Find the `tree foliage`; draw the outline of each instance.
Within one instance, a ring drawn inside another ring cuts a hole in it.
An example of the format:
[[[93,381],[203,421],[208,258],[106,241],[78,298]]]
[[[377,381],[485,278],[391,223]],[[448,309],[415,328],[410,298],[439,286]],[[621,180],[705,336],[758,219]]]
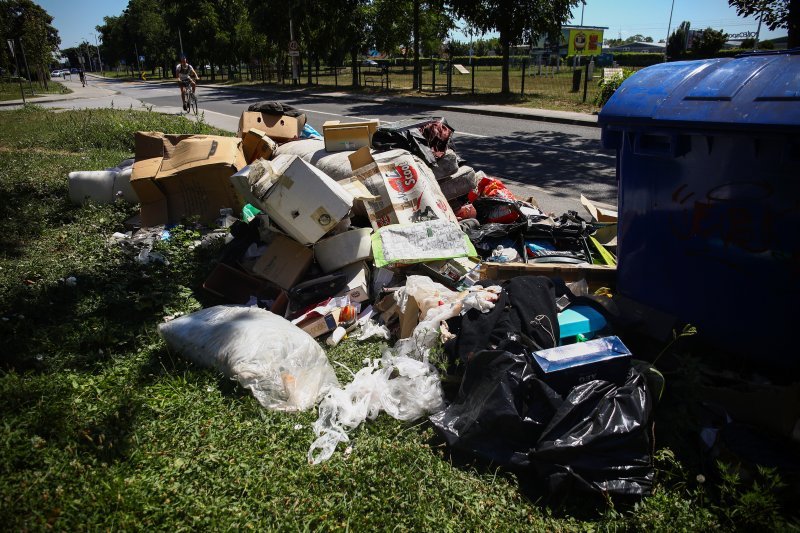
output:
[[[502,82],[502,93],[510,93],[509,76],[509,51],[512,44],[531,41],[543,36],[554,36],[560,28],[571,16],[572,9],[578,5],[578,0],[451,0],[451,5],[456,15],[462,18],[481,33],[496,31],[500,34],[499,38],[503,57]]]
[[[30,72],[25,74],[25,65],[23,60],[20,56],[20,66],[23,75],[40,80],[46,80],[50,65],[53,61],[53,55],[60,43],[60,39],[57,29],[52,26],[53,17],[46,12],[42,7],[30,0],[0,0],[0,32],[5,38],[14,40],[17,54],[21,54],[20,44],[24,50]],[[0,50],[0,64],[2,68],[10,72],[16,70],[16,65],[7,45],[4,42]]]
[[[752,16],[761,17],[762,22],[771,30],[782,28],[788,30],[788,47],[791,48],[800,46],[800,0],[728,0],[729,5],[735,8],[739,16],[747,17]]]

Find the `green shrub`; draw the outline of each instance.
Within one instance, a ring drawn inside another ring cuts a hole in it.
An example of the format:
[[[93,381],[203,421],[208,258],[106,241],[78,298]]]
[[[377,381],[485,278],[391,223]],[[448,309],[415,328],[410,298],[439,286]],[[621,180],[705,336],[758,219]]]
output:
[[[601,78],[598,84],[599,90],[595,97],[594,102],[597,105],[601,107],[606,103],[621,84],[635,72],[628,69],[623,69],[621,76],[615,76],[608,78]]]
[[[659,53],[624,52],[613,54],[614,61],[621,67],[642,67],[662,63],[664,62],[664,55]]]

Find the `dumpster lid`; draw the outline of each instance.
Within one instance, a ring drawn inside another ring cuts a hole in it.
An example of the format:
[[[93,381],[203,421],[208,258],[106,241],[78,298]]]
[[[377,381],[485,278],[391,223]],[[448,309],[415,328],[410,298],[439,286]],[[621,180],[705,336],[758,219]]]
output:
[[[602,126],[650,125],[726,127],[733,125],[738,129],[760,129],[800,131],[800,48],[782,52],[745,54],[736,57],[695,61],[681,61],[655,65],[641,70],[626,80],[614,94],[600,112],[597,123]]]

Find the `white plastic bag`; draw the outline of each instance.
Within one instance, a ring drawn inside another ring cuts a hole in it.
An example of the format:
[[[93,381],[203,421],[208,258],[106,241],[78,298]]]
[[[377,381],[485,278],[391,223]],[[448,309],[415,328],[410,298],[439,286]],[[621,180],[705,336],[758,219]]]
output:
[[[367,366],[356,373],[352,382],[343,388],[332,389],[319,405],[319,416],[313,427],[317,438],[312,444],[308,452],[309,463],[318,464],[328,460],[333,454],[339,442],[349,442],[348,433],[368,419],[374,420],[382,410],[397,420],[410,421],[438,411],[444,408],[443,394],[438,375],[432,366],[423,362],[403,357],[395,357],[386,353],[378,366]]]
[[[309,409],[333,387],[338,387],[339,383],[324,351],[310,335],[281,317],[257,307],[227,305],[208,308],[160,325],[158,329],[170,349],[200,365],[216,368],[249,389],[262,406],[272,409],[290,411]]]
[[[444,321],[475,308],[485,313],[492,309],[501,290],[499,286],[482,287],[474,286],[458,293],[451,290],[425,276],[408,276],[406,285],[395,293],[394,297],[401,311],[405,312],[409,296],[413,297],[420,310],[420,320],[410,337],[398,340],[393,348],[393,355],[420,360],[427,363],[431,350],[440,342],[441,324]]]

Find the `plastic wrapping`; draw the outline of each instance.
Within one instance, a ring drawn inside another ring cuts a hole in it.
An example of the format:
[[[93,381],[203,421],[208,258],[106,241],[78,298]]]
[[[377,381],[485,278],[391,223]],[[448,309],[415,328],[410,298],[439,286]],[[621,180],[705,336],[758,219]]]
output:
[[[356,373],[352,382],[341,388],[332,389],[319,406],[319,419],[312,425],[317,438],[311,445],[308,452],[309,463],[318,464],[328,460],[333,454],[339,442],[349,442],[348,434],[367,419],[374,420],[382,410],[397,420],[410,421],[441,410],[444,406],[441,385],[435,369],[429,364],[403,357],[395,357],[386,354],[377,366],[367,366]]]
[[[510,351],[484,350],[468,361],[458,397],[447,409],[432,416],[431,421],[437,431],[454,450],[469,456],[532,474],[553,498],[571,491],[608,493],[612,495],[643,496],[650,492],[653,476],[650,433],[651,427],[652,397],[645,375],[633,367],[622,387],[599,379],[576,386],[563,398],[535,376],[533,364],[527,355]]]
[[[257,307],[235,306],[214,306],[160,325],[158,329],[170,349],[200,365],[217,369],[249,389],[262,406],[272,409],[290,411],[310,409],[332,387],[339,387],[338,381],[324,351],[311,336],[281,317]]]
[[[393,353],[398,356],[409,357],[427,362],[432,349],[440,343],[441,322],[476,309],[479,313],[486,313],[493,308],[501,290],[499,286],[473,286],[459,293],[453,291],[425,276],[408,276],[405,287],[396,292],[394,297],[402,313],[405,313],[409,297],[413,297],[420,310],[419,321],[410,337],[398,340],[393,347]]]

